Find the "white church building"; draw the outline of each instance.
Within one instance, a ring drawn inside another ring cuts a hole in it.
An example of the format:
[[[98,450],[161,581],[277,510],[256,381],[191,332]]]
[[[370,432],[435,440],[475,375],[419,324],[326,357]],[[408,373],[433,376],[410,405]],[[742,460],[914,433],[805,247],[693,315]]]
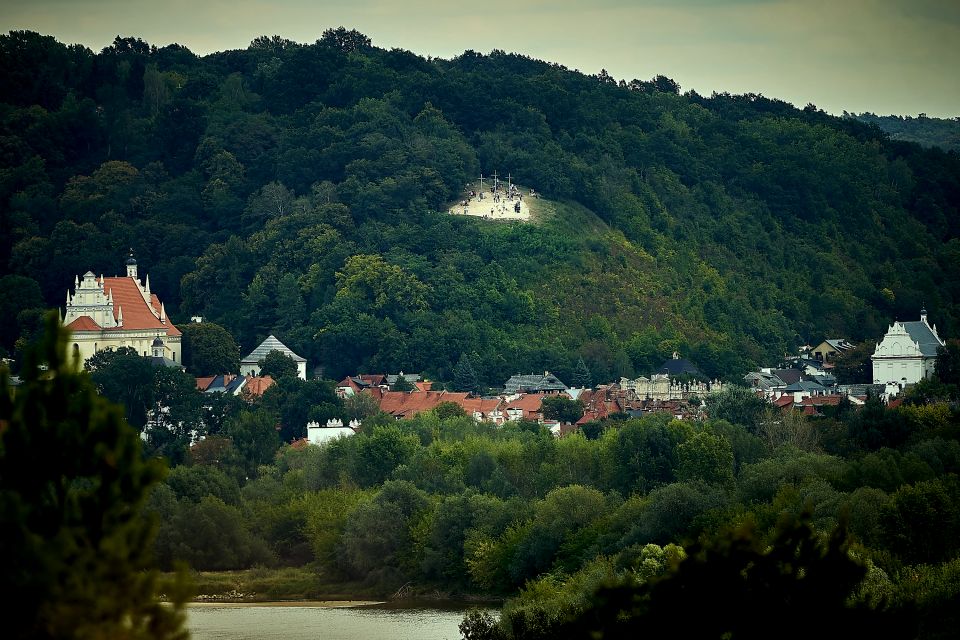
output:
[[[71,332],[70,343],[83,362],[97,352],[107,349],[130,347],[143,356],[165,359],[179,364],[182,360],[181,333],[167,318],[164,305],[150,289],[149,275],[142,283],[138,277],[137,262],[132,253],[126,261],[126,277],[97,277],[90,270],[81,278],[75,277],[74,292],[67,291],[65,312],[63,323]]]
[[[290,358],[295,362],[297,370],[297,376],[302,380],[306,380],[306,374],[307,360],[294,352],[273,335],[271,334],[258,346],[249,354],[241,360],[240,367],[241,375],[255,376],[259,376],[260,372],[260,362],[272,351],[277,351]]]
[[[889,328],[883,339],[877,346],[872,358],[874,384],[897,385],[901,388],[908,384],[912,384],[933,376],[938,350],[945,342],[938,336],[936,326],[928,324],[926,308],[920,311],[920,320],[905,322],[895,321]]]

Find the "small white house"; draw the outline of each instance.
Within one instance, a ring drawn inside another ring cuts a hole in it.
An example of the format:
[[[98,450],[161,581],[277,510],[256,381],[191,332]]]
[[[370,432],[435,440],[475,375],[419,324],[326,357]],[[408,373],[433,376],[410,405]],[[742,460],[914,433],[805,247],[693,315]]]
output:
[[[922,309],[919,321],[902,322],[896,321],[890,326],[882,341],[878,344],[872,357],[874,384],[897,385],[902,389],[906,384],[912,384],[933,376],[938,349],[944,345],[944,341],[938,336],[935,324],[932,328],[927,322],[927,311]]]

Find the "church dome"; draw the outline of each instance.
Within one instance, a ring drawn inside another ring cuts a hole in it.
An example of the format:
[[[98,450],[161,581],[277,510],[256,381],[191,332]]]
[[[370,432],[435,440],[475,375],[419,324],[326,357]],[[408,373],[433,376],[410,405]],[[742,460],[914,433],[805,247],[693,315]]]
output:
[[[156,337],[153,342],[152,345],[154,347],[160,347],[164,346],[164,342],[163,341],[160,337]]]
[[[128,265],[136,265],[137,263],[136,259],[131,254],[129,258],[126,260],[125,264]]]

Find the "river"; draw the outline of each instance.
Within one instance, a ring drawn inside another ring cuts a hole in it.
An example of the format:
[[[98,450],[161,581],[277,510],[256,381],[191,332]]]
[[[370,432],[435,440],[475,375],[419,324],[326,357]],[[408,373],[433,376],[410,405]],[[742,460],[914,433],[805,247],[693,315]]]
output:
[[[211,603],[188,605],[187,610],[187,626],[194,640],[268,640],[458,640],[460,636],[458,625],[462,620],[467,606],[443,608],[409,605],[400,606],[377,604],[355,605],[325,602],[311,603],[218,604]]]

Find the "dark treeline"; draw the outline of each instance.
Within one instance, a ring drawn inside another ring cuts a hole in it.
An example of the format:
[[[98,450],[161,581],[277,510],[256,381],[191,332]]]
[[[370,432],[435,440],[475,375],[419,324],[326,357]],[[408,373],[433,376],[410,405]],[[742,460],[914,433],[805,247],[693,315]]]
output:
[[[841,334],[854,341],[879,337],[891,319],[914,316],[924,302],[944,335],[960,327],[960,158],[890,139],[875,127],[756,95],[699,97],[666,78],[619,83],[604,72],[591,76],[501,50],[484,55],[469,51],[451,60],[425,59],[408,51],[379,49],[360,33],[336,28],[307,46],[276,37],[255,39],[248,48],[199,57],[180,45],[156,46],[124,37],[98,53],[27,31],[0,36],[0,291],[3,349],[12,355],[37,329],[40,308],[58,305],[78,272],[117,273],[130,246],[176,322],[197,314],[227,327],[246,351],[271,332],[333,377],[361,370],[419,370],[446,381],[463,353],[471,359],[481,384],[498,385],[512,373],[548,369],[568,378],[582,357],[597,381],[648,372],[677,349],[711,376],[731,376],[802,344]],[[497,170],[553,200],[538,224],[493,225],[440,214],[470,180]]]

